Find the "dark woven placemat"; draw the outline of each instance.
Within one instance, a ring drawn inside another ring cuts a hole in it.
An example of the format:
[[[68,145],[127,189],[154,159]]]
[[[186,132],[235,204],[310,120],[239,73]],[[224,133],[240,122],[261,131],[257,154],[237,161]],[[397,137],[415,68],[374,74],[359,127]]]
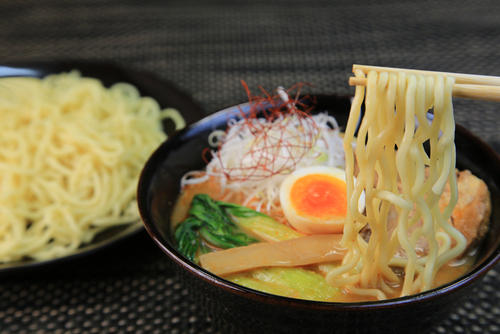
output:
[[[500,75],[500,2],[494,1],[339,1],[190,1],[43,1],[33,1],[0,1],[0,62],[61,59],[110,60],[125,66],[146,69],[174,82],[193,97],[210,112],[244,100],[246,96],[238,80],[243,79],[254,89],[260,84],[269,90],[280,85],[288,86],[298,81],[311,82],[315,93],[351,94],[353,90],[346,83],[353,63],[496,75]],[[171,272],[164,258],[144,233],[123,244],[93,256],[47,270],[25,273],[17,277],[0,277],[0,333],[216,333],[211,320],[201,315],[201,310],[186,299],[187,290]],[[500,267],[496,266],[485,278],[477,293],[435,328],[432,333],[500,333]],[[499,104],[456,99],[455,103],[456,119],[492,145],[500,152]]]

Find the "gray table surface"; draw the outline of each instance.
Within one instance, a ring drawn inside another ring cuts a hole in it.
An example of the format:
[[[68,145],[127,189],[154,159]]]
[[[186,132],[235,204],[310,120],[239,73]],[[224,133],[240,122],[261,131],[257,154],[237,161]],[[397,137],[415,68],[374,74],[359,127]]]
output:
[[[352,95],[353,89],[346,84],[353,63],[492,75],[500,75],[500,1],[413,1],[407,0],[375,1],[261,1],[73,1],[0,1],[0,62],[77,59],[81,60],[112,61],[124,66],[148,70],[172,82],[189,94],[209,113],[245,100],[245,93],[239,82],[242,78],[252,87],[262,86],[268,89],[303,81],[313,83],[312,93]],[[171,272],[161,254],[145,234],[139,234],[120,249],[111,249],[55,272],[0,280],[0,333],[215,333],[211,319],[202,316],[199,308],[186,300],[187,290]],[[432,333],[500,333],[500,267],[496,266],[485,278],[478,292],[433,329]],[[500,151],[499,103],[455,99],[456,120]]]

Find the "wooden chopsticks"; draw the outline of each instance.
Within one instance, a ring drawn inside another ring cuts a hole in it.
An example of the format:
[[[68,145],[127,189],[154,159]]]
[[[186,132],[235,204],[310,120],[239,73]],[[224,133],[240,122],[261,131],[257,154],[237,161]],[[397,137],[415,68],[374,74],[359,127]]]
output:
[[[500,102],[500,77],[481,75],[476,75],[457,73],[441,72],[396,68],[361,65],[353,64],[353,72],[356,70],[362,70],[366,75],[369,71],[386,72],[398,72],[403,71],[409,73],[427,75],[436,75],[434,74],[444,75],[455,78],[455,83],[453,89],[453,96],[456,97],[485,100],[490,101]],[[349,80],[349,85],[353,86],[358,85],[366,85],[366,78],[350,77]]]

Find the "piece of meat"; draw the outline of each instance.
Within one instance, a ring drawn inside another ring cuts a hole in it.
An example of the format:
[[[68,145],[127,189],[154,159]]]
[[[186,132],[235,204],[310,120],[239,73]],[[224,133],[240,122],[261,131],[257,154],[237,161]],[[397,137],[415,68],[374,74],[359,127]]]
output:
[[[451,219],[453,226],[459,230],[464,235],[467,240],[468,247],[484,236],[488,228],[488,224],[491,211],[491,201],[489,191],[484,181],[473,175],[468,169],[457,173],[458,199],[456,206],[452,212]],[[448,184],[444,190],[439,202],[440,209],[444,209],[449,202],[450,198],[450,189]]]
[[[485,235],[488,229],[489,220],[491,212],[491,201],[489,191],[484,181],[473,175],[468,169],[460,172],[457,171],[457,180],[458,200],[450,219],[454,227],[460,231],[465,237],[467,241],[467,247],[472,246]],[[389,211],[388,222],[388,230],[390,234],[396,228],[398,216],[397,211],[393,208]],[[447,183],[440,198],[439,205],[440,209],[444,210],[450,199],[450,187]],[[421,238],[417,243],[417,248],[421,254],[427,253],[428,246],[425,238]],[[371,232],[368,225],[360,231],[365,241],[369,239]],[[419,227],[421,223],[417,223],[413,228]]]

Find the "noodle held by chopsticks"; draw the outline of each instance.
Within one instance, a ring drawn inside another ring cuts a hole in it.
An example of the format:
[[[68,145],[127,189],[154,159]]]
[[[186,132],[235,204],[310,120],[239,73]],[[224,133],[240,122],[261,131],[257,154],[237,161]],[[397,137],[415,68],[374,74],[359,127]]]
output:
[[[347,188],[349,209],[344,229],[343,246],[349,250],[340,266],[330,271],[326,279],[335,286],[342,286],[357,294],[374,296],[379,299],[385,299],[386,294],[392,294],[391,285],[399,284],[399,279],[391,267],[402,266],[405,272],[401,294],[403,296],[431,289],[437,270],[464,251],[466,244],[465,238],[448,220],[457,201],[457,185],[455,171],[454,125],[452,99],[453,79],[442,75],[427,76],[410,74],[404,72],[392,73],[369,71],[367,78],[366,96],[364,87],[357,85],[344,140],[346,164]],[[447,181],[450,186],[451,197],[448,206],[441,213],[438,202]],[[356,139],[354,133],[359,117],[364,96],[366,109]],[[391,230],[388,217],[391,210],[397,211],[397,226]],[[366,212],[362,213],[358,211],[358,201],[363,192],[366,199]],[[371,231],[369,241],[364,240],[358,232],[367,225]],[[425,243],[428,247],[427,255],[418,254],[418,243]],[[354,184],[353,178],[354,156],[359,166],[359,173]],[[427,110],[434,107],[434,119],[430,124],[426,117]],[[355,75],[364,79],[365,74],[357,68]],[[424,150],[424,142],[430,143],[430,154]],[[353,151],[352,144],[355,140],[357,146]]]

